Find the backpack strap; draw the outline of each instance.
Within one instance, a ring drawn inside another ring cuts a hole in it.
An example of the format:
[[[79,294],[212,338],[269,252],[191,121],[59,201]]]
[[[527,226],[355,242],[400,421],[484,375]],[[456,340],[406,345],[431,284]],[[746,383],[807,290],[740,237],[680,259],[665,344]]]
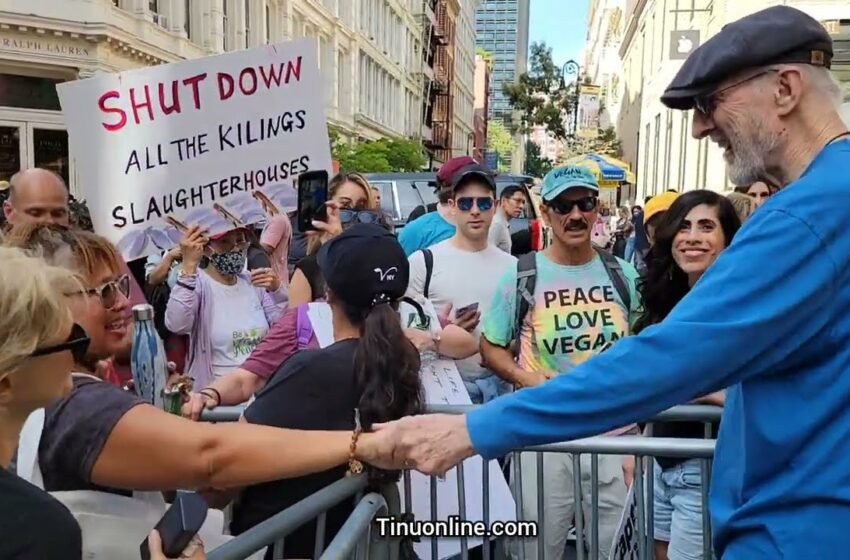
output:
[[[536,266],[536,253],[532,252],[521,255],[517,261],[516,315],[514,325],[515,331],[515,340],[519,339],[522,326],[525,318],[529,311],[534,305],[534,295],[537,271]],[[519,352],[519,347],[517,344],[517,355]]]
[[[426,270],[426,276],[424,286],[423,295],[425,299],[430,299],[429,295],[431,279],[433,272],[433,267],[434,263],[433,258],[433,254],[430,249],[422,249]]]
[[[308,347],[313,335],[313,330],[308,313],[309,309],[309,305],[301,305],[297,307],[297,319],[296,328],[298,349],[302,350]]]
[[[602,249],[595,248],[600,257],[611,281],[626,309],[627,317],[631,309],[631,295],[628,281],[618,259],[613,255]]]

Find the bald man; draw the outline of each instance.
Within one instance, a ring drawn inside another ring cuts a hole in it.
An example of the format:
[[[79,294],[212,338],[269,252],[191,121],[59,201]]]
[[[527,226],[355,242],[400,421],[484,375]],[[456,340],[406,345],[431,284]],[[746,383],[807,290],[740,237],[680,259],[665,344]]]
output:
[[[11,225],[27,223],[37,223],[69,225],[70,219],[68,190],[62,178],[53,172],[45,169],[33,168],[18,172],[11,178],[8,199],[4,202],[3,207],[6,220]]]
[[[31,223],[52,224],[71,226],[68,189],[63,179],[53,171],[37,168],[18,171],[10,180],[9,197],[2,206],[8,225]],[[120,259],[119,264],[123,272],[130,277],[130,298],[131,305],[147,303],[145,296],[135,277],[124,260]],[[131,378],[130,370],[126,365],[129,355],[132,333],[128,333],[127,348],[127,356],[118,356],[115,371],[121,383]]]

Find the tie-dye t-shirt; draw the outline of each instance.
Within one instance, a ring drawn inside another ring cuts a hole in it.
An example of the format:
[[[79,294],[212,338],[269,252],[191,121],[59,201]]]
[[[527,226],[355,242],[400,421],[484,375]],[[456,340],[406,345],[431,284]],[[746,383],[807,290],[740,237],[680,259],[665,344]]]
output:
[[[535,307],[527,313],[521,329],[519,366],[526,371],[538,371],[549,377],[567,372],[600,352],[606,345],[630,334],[630,329],[637,317],[640,306],[636,285],[638,274],[632,265],[618,259],[628,281],[631,297],[631,310],[627,310],[611,280],[600,257],[596,256],[588,265],[566,266],[554,263],[542,253],[537,253],[537,275],[534,296]],[[517,271],[515,267],[500,279],[493,304],[483,320],[483,334],[492,344],[507,347],[515,337]]]

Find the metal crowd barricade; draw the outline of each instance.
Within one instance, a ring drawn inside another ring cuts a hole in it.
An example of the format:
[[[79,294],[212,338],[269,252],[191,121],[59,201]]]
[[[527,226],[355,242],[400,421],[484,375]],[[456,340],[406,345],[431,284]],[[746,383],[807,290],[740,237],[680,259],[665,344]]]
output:
[[[345,477],[322,489],[257,525],[230,541],[208,553],[207,560],[243,560],[249,556],[269,546],[274,546],[273,555],[274,560],[282,559],[285,548],[285,538],[300,527],[316,519],[316,548],[314,556],[318,558],[322,551],[325,540],[325,523],[327,511],[347,499],[354,499],[362,493],[366,486],[365,474],[354,477]]]
[[[654,456],[702,460],[703,560],[713,560],[707,497],[715,441],[711,439],[711,422],[719,422],[722,411],[719,407],[700,405],[683,405],[667,410],[652,418],[649,422],[701,422],[705,424],[705,439],[658,438],[637,436],[597,437],[519,449],[512,452],[512,466],[518,481],[521,470],[521,452],[534,452],[537,464],[538,523],[537,546],[538,558],[544,558],[545,526],[543,453],[572,453],[575,504],[576,556],[578,560],[608,560],[599,556],[599,524],[598,459],[600,455],[635,456],[635,486],[639,540],[638,559],[654,559]],[[321,548],[324,541],[324,512],[343,500],[362,492],[365,487],[363,476],[338,481],[250,530],[209,554],[211,560],[239,560],[281,539],[305,523],[318,519],[315,558],[334,560],[345,558],[396,558],[398,550],[376,535],[374,518],[379,515],[400,515],[399,505],[385,496],[372,492],[361,499],[354,511],[323,554]],[[591,487],[590,520],[584,520],[581,485],[582,476],[580,457],[590,453]],[[238,421],[243,407],[221,407],[204,413],[203,420],[214,422]],[[489,526],[489,463],[483,460],[483,522]],[[465,519],[466,505],[463,465],[459,465],[456,470],[460,519]],[[428,412],[465,413],[477,407],[472,406],[428,406]],[[430,477],[431,521],[437,518],[437,477]],[[409,473],[404,472],[405,513],[411,513],[411,487]],[[514,488],[517,520],[522,521],[522,482]],[[460,559],[465,560],[469,557],[468,537],[460,537]],[[489,560],[493,543],[485,537],[482,545],[483,559]],[[520,544],[513,558],[526,560],[526,545]],[[430,560],[437,560],[437,541],[432,538]],[[584,529],[589,523],[589,550],[585,550]]]

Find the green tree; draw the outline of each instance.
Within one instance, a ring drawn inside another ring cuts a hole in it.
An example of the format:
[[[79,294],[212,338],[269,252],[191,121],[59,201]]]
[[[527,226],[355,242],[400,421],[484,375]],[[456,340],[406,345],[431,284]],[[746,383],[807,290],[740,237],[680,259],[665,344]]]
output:
[[[507,170],[506,162],[513,150],[513,141],[510,133],[507,129],[504,123],[500,120],[495,120],[488,123],[488,136],[487,140],[488,146],[488,150],[495,152],[499,155],[499,170],[503,171]]]
[[[534,177],[543,177],[555,166],[549,158],[543,157],[539,146],[530,140],[526,140],[526,157],[524,173]]]
[[[546,126],[556,139],[565,140],[569,133],[566,125],[574,110],[577,91],[575,86],[564,86],[561,66],[556,65],[552,57],[552,50],[543,43],[533,43],[530,50],[529,65],[530,70],[519,77],[517,83],[504,83],[503,90],[514,110],[519,112],[519,121],[514,127],[517,132],[528,133],[536,125]]]
[[[387,138],[374,141],[346,143],[340,140],[332,141],[332,155],[340,164],[340,172],[378,173],[385,172],[414,172],[419,171],[426,165],[427,160],[421,145],[417,142],[408,139]]]
[[[492,69],[494,62],[494,54],[486,50],[481,47],[476,47],[476,56],[480,56],[484,59],[488,66],[488,67]]]

